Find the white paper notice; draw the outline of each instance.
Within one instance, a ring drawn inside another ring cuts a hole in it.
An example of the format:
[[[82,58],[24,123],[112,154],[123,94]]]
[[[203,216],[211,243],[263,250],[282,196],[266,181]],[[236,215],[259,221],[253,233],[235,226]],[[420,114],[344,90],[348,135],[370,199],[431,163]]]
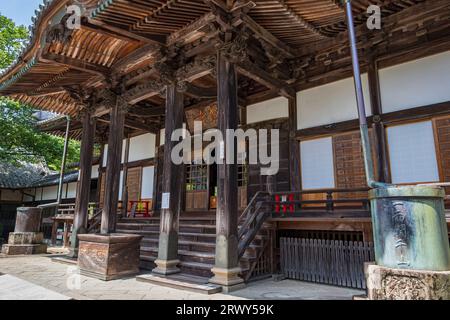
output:
[[[170,207],[170,193],[163,193],[162,196],[162,201],[161,208],[164,209],[169,209]]]

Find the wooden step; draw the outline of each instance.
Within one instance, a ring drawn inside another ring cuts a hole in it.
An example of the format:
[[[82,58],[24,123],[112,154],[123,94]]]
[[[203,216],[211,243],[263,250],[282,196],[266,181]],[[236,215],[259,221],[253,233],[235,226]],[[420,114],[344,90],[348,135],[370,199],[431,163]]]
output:
[[[179,274],[171,275],[163,277],[151,274],[138,276],[136,278],[137,281],[146,282],[162,286],[178,289],[185,290],[197,293],[207,294],[208,295],[217,293],[222,291],[222,287],[220,286],[208,283],[208,278],[204,277],[194,276],[190,274]]]

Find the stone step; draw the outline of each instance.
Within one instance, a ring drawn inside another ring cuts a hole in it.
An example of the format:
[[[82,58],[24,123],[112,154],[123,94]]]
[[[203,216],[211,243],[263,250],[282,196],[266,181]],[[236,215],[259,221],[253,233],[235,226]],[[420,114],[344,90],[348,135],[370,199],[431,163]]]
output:
[[[137,281],[147,282],[158,285],[178,289],[185,290],[197,293],[201,293],[209,295],[217,293],[222,291],[222,287],[220,286],[208,283],[209,278],[205,277],[194,276],[190,274],[178,274],[162,277],[151,274],[149,275],[143,275],[136,277]]]

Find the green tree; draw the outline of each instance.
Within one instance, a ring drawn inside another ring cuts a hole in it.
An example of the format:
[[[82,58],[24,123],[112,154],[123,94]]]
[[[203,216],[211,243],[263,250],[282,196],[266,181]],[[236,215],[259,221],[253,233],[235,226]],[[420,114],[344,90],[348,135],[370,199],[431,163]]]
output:
[[[20,52],[26,41],[28,37],[28,32],[25,26],[16,26],[14,22],[10,19],[0,14],[0,69],[6,68],[10,65]]]
[[[1,97],[0,102],[0,132],[2,136],[0,140],[0,161],[19,165],[21,161],[33,163],[45,162],[51,170],[59,170],[61,164],[61,160],[64,144],[64,138],[54,136],[38,131],[36,127],[37,119],[33,116],[34,110],[30,107]],[[79,162],[80,146],[78,141],[70,141],[68,149],[67,163]]]
[[[38,131],[36,127],[37,120],[33,115],[35,111],[32,107],[20,104],[4,97],[0,97],[0,161],[19,165],[23,161],[32,163],[45,162],[51,170],[59,170],[64,146],[64,139]],[[27,29],[23,26],[16,26],[13,21],[0,14],[0,70],[8,67],[14,60],[20,52],[28,36]],[[67,163],[79,162],[79,158],[80,146],[78,141],[70,141],[68,151]]]

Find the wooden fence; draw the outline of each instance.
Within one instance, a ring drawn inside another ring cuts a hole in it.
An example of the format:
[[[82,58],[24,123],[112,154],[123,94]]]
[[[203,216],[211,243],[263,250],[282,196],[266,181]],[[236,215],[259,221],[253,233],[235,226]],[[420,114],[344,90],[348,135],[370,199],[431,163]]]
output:
[[[365,289],[366,285],[364,273],[364,262],[374,261],[374,251],[372,243],[357,241],[323,240],[319,239],[285,238],[281,237],[280,240],[280,246],[281,270],[287,278],[320,283],[354,288]]]

